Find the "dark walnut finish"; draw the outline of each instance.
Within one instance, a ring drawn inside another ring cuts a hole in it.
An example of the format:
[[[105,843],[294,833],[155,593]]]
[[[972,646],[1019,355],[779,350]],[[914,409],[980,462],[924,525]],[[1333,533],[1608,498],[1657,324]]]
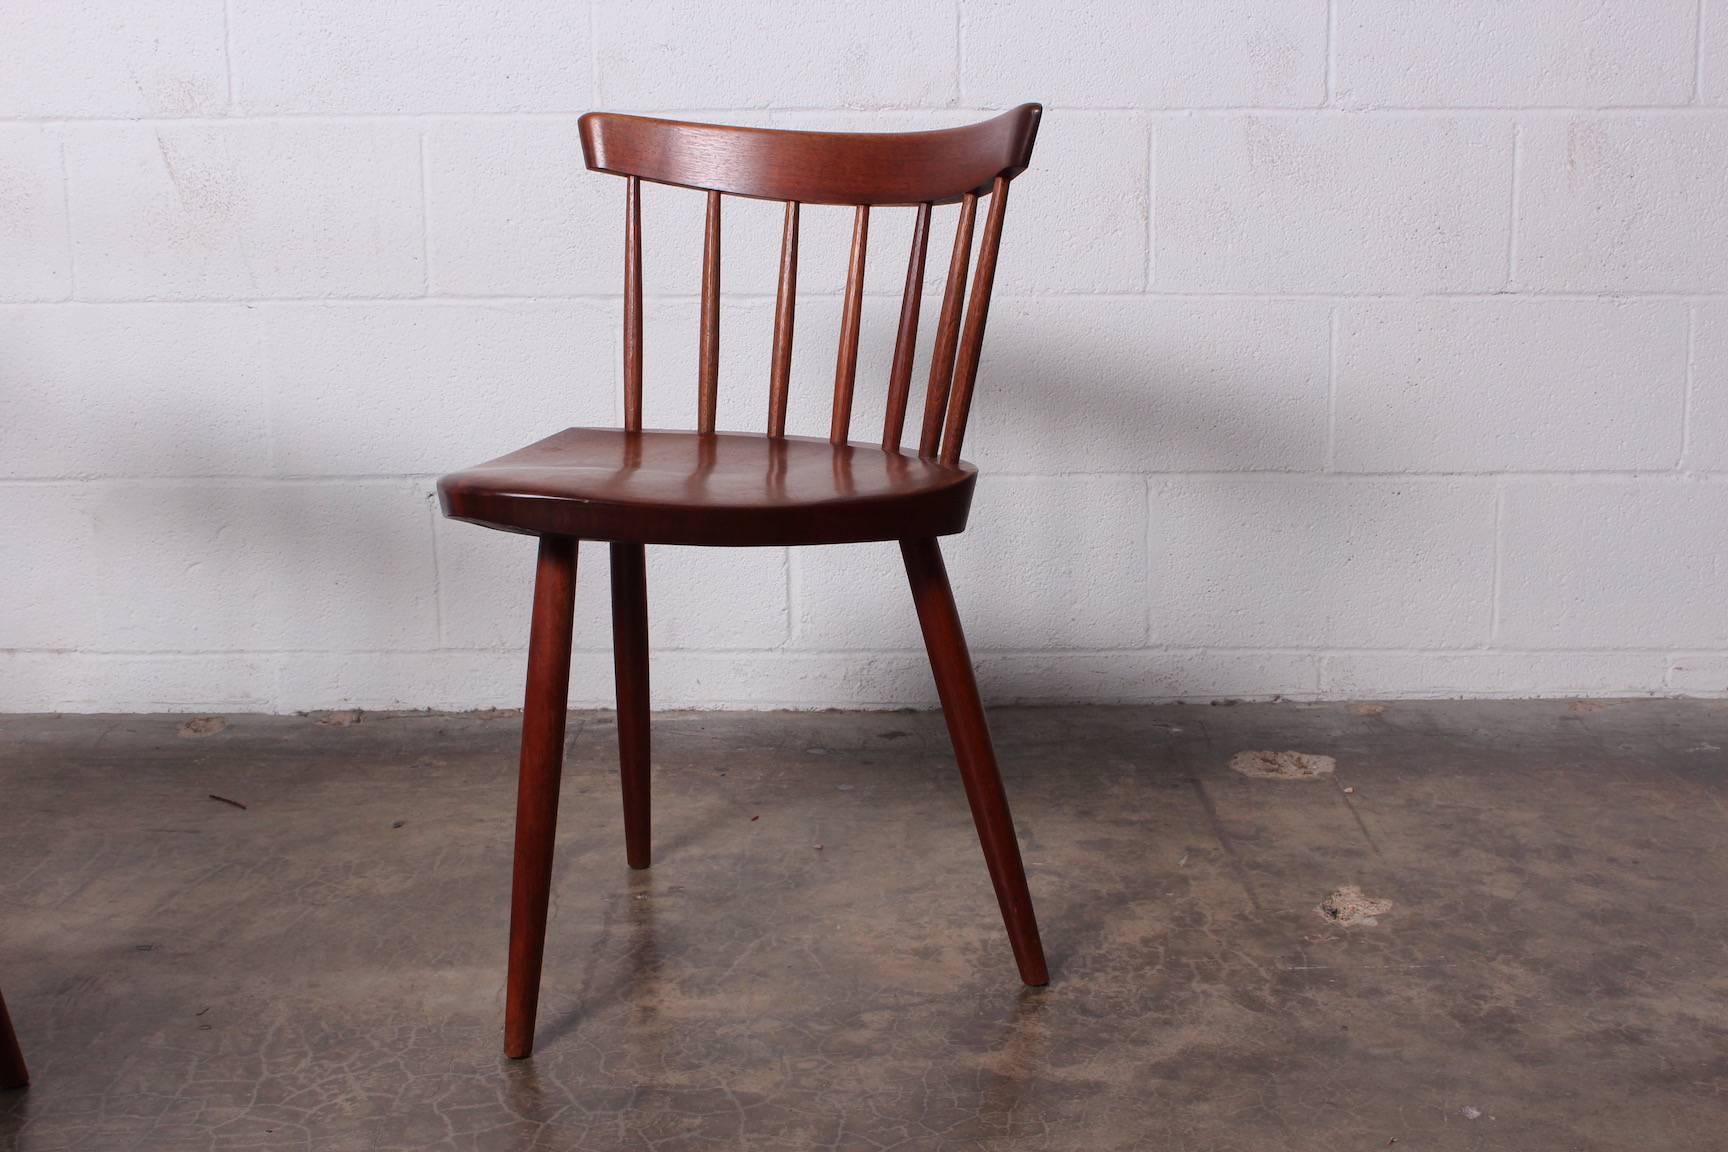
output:
[[[964,530],[977,472],[959,456],[972,401],[1011,180],[1028,166],[1041,110],[1030,103],[980,124],[942,131],[904,134],[842,134],[764,130],[591,113],[580,122],[588,168],[625,177],[624,429],[569,428],[496,460],[444,477],[437,486],[446,516],[540,538],[523,724],[506,1011],[506,1054],[522,1058],[531,1052],[545,938],[567,703],[577,541],[609,542],[621,777],[628,866],[645,869],[650,863],[650,770],[647,545],[781,546],[898,540],[967,796],[1020,975],[1031,986],[1049,979],[1013,824],[937,538]],[[643,430],[642,180],[705,191],[706,222],[701,260],[695,432]],[[722,209],[727,195],[786,201],[767,389],[767,434],[718,432]],[[855,211],[828,440],[785,436],[796,314],[799,208],[802,203],[851,205]],[[916,213],[880,438],[855,441],[851,429],[871,210],[899,207]],[[903,448],[934,205],[959,205],[914,452]],[[975,271],[968,275],[981,199],[987,204]]]
[[[525,1056],[531,1050],[544,948],[568,706],[568,688],[578,545],[574,537],[547,535],[540,538],[534,592],[519,771],[507,984],[505,1049],[511,1056]]]
[[[580,122],[585,157],[590,170],[745,197],[809,203],[868,206],[954,203],[967,194],[985,194],[997,178],[1012,179],[1028,166],[1041,112],[1039,105],[1027,104],[982,123],[938,131],[914,133],[842,133],[800,132],[662,120],[622,114],[589,113]]]
[[[568,535],[579,539],[716,546],[773,546],[841,543],[953,534],[964,528],[977,472],[968,465],[944,466],[935,461],[856,443],[835,445],[825,440],[725,433],[704,436],[682,432],[571,428],[493,461],[444,478],[439,488],[449,516],[515,532]]]

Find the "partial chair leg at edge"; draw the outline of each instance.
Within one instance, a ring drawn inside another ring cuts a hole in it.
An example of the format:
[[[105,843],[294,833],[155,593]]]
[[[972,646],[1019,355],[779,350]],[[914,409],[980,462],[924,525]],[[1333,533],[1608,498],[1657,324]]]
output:
[[[513,1059],[531,1054],[545,942],[567,714],[578,541],[567,537],[545,536],[540,539],[536,574],[523,719],[512,892],[504,1052]]]
[[[901,548],[927,651],[964,786],[1019,971],[1025,984],[1038,987],[1048,983],[1048,973],[1011,814],[1001,780],[972,665],[938,542],[933,539],[901,540]]]
[[[25,1088],[29,1082],[29,1076],[23,1055],[10,1020],[3,997],[0,997],[0,1089]]]
[[[630,869],[646,869],[650,866],[651,846],[649,664],[645,550],[641,543],[615,542],[610,546],[614,657],[618,737],[627,862]]]

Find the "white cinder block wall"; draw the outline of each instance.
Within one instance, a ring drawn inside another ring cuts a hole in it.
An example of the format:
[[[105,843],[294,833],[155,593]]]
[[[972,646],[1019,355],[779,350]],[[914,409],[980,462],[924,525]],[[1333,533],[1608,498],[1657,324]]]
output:
[[[352,0],[8,0],[0,20],[0,708],[90,710],[513,705],[520,697],[532,542],[439,520],[432,479],[571,423],[617,421],[621,183],[581,169],[575,116],[595,106],[791,127],[908,129],[953,124],[1031,98],[1047,105],[1034,167],[1015,188],[969,454],[985,469],[971,533],[951,545],[951,566],[990,699],[1126,701],[1182,697],[1724,693],[1728,663],[1728,0],[879,0],[841,5],[640,0],[356,3]],[[892,547],[821,551],[650,552],[656,699],[662,705],[809,707],[925,703],[933,697]],[[654,188],[646,198],[651,420],[688,426],[692,413],[700,197]],[[762,428],[778,216],[774,205],[728,201],[722,423]],[[794,430],[822,431],[848,225],[844,209],[806,213]],[[875,219],[859,424],[879,413],[910,212]],[[604,549],[582,552],[575,702],[610,701]]]

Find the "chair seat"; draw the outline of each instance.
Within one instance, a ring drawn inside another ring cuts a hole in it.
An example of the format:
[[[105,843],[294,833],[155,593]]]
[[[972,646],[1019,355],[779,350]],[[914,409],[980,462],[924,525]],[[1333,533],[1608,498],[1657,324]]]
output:
[[[925,538],[957,533],[965,527],[977,471],[966,463],[953,466],[864,444],[834,445],[825,440],[740,434],[570,428],[492,461],[443,477],[437,485],[445,515],[508,531],[584,539],[715,546],[773,546]]]

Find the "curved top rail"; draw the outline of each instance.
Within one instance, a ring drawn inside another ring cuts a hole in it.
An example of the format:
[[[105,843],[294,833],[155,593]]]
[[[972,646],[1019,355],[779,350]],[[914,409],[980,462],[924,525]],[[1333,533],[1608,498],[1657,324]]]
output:
[[[1024,104],[989,120],[956,128],[911,133],[833,133],[715,125],[592,111],[579,119],[586,165],[593,170],[740,196],[818,204],[887,205],[955,202],[966,194],[985,194],[998,176],[1012,178],[1027,167],[1042,111],[1039,104]]]

